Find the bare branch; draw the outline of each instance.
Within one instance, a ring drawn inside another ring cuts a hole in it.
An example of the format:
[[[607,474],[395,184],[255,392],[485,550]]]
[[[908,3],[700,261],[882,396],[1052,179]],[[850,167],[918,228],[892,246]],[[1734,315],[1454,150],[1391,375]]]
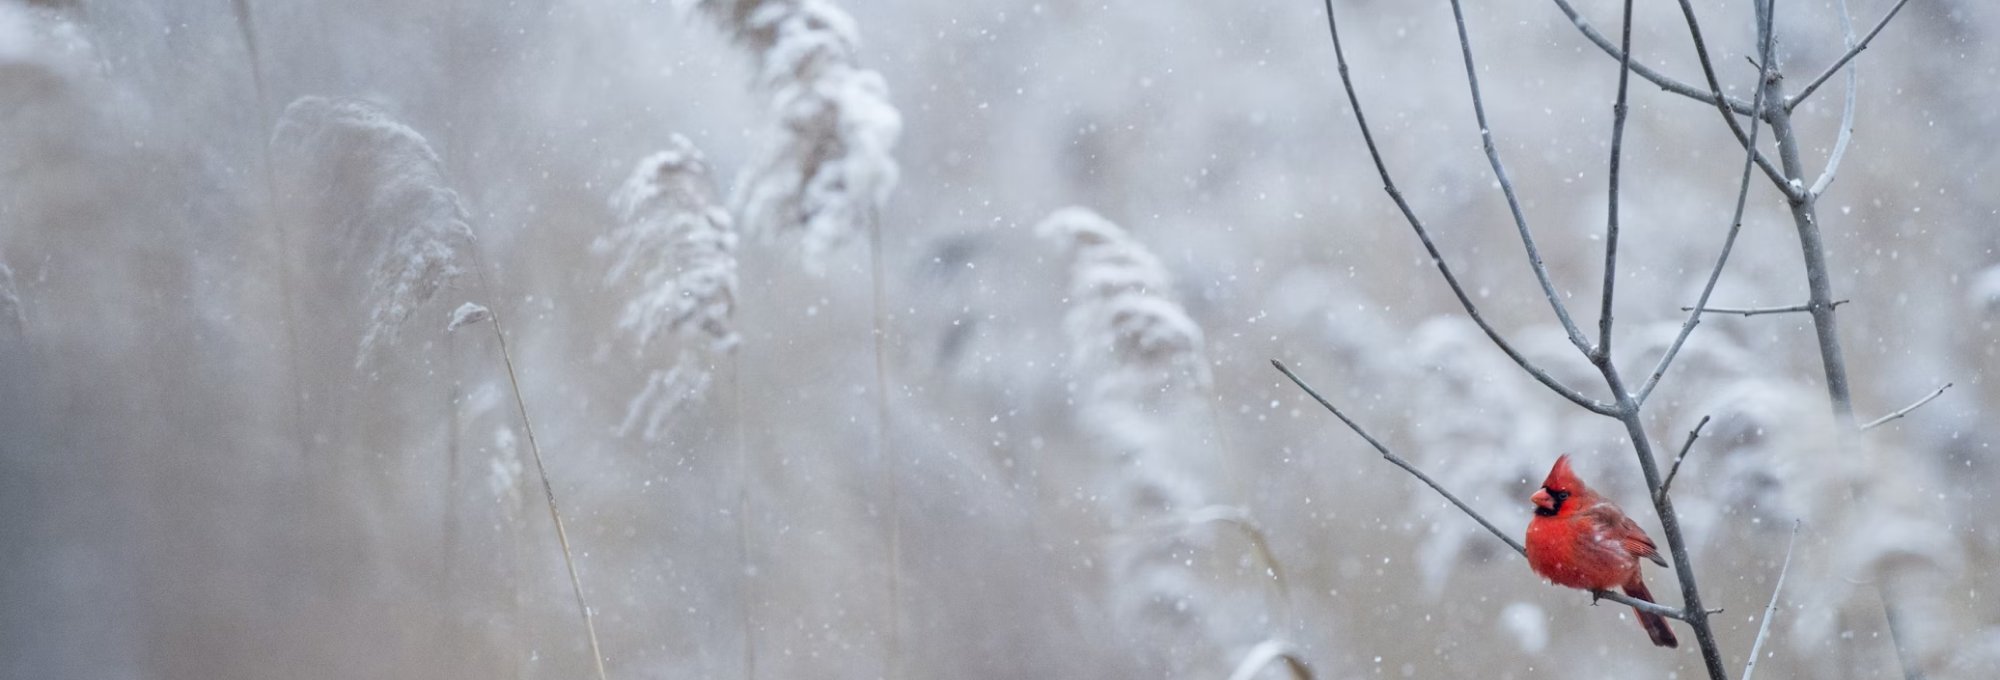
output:
[[[1590,398],[1559,381],[1518,352],[1481,314],[1443,258],[1423,223],[1394,184],[1367,122],[1352,82],[1339,35],[1331,0],[1324,0],[1330,33],[1334,44],[1339,77],[1354,113],[1365,144],[1384,184],[1384,188],[1415,232],[1432,261],[1468,315],[1497,347],[1532,377],[1566,399],[1592,412],[1607,415],[1616,413],[1610,405]]]
[[[1525,556],[1525,547],[1518,541],[1501,531],[1485,518],[1429,476],[1390,450],[1327,400],[1280,361],[1272,359],[1272,365],[1349,428],[1366,441],[1387,461],[1401,468],[1427,485],[1515,551]],[[1639,600],[1612,591],[1592,591],[1595,598],[1614,601],[1640,610],[1683,621],[1687,620],[1686,612],[1655,603]]]
[[[1374,448],[1384,459],[1411,474],[1430,487],[1518,553],[1525,554],[1525,547],[1512,537],[1503,532],[1425,473],[1391,451],[1354,421],[1334,406],[1281,362],[1274,359],[1271,364]]]
[[[1655,494],[1656,500],[1668,494],[1671,485],[1676,478],[1682,463],[1699,437],[1702,430],[1712,417],[1705,414],[1694,428],[1690,431],[1686,441],[1678,453],[1668,473]]]
[[[1834,148],[1822,173],[1807,192],[1810,197],[1817,198],[1830,186],[1852,138],[1858,80],[1858,67],[1851,62],[1847,69],[1847,85],[1842,117]],[[1850,14],[1846,0],[1839,0],[1840,14],[1844,44],[1851,50],[1855,44],[1854,33]]]
[[[1657,71],[1641,63],[1630,62],[1629,67],[1632,71],[1666,91],[1712,105],[1723,104],[1737,114],[1750,114],[1752,105],[1739,99],[1729,98],[1718,93],[1706,92]],[[1587,39],[1608,55],[1623,62],[1628,62],[1627,55],[1592,27],[1590,23],[1565,0],[1554,0],[1556,5]]]
[[[1706,54],[1705,46],[1697,34],[1696,47],[1711,91],[1705,92],[1657,72],[1642,64],[1634,62],[1628,64],[1630,70],[1665,90],[1716,106],[1724,111],[1725,119],[1740,143],[1754,150],[1754,146],[1732,114],[1750,115],[1754,118],[1762,114],[1753,114],[1754,103],[1728,97],[1721,92]],[[1626,60],[1625,53],[1599,33],[1565,0],[1554,0],[1558,7],[1573,23],[1585,37],[1614,59]],[[1758,152],[1756,162],[1789,197],[1796,193],[1787,190],[1782,171],[1766,157]],[[1684,10],[1692,17],[1691,10],[1684,6]]]
[[[1733,314],[1745,317],[1774,314],[1808,312],[1812,311],[1814,305],[1807,303],[1805,304],[1775,307],[1749,308],[1707,307],[1702,308],[1703,312],[1708,313]],[[1847,298],[1831,302],[1831,305],[1836,306],[1850,302]],[[1694,307],[1682,307],[1680,311],[1692,311]]]
[[[1572,344],[1581,352],[1590,353],[1590,345],[1577,326],[1556,292],[1522,209],[1510,177],[1498,153],[1485,110],[1460,0],[1452,0],[1451,4],[1456,25],[1476,120],[1478,124],[1483,148],[1508,205],[1534,274]]]
[[[1769,44],[1762,44],[1757,62],[1759,66],[1758,93],[1754,95],[1751,107],[1751,131],[1747,134],[1731,110],[1717,106],[1731,131],[1779,191],[1792,201],[1801,200],[1804,187],[1798,187],[1784,171],[1775,165],[1758,150],[1754,133],[1758,121],[1770,114],[1760,102],[1764,97],[1763,91],[1773,76],[1771,48]],[[1721,88],[1695,13],[1689,0],[1679,0],[1705,80],[1717,98],[1721,97]],[[1768,37],[1769,30],[1759,34]]]
[[[1903,408],[1860,426],[1860,430],[1865,431],[1882,425],[1905,416],[1916,409],[1939,397],[1948,389],[1953,386],[1953,383],[1947,382],[1923,398]]]
[[[1793,110],[1835,73],[1869,46],[1870,42],[1879,34],[1909,0],[1899,0],[1877,23],[1861,41],[1853,46],[1830,66],[1797,93],[1789,97],[1784,105],[1784,109],[1788,112]]]
[[[1787,552],[1771,597],[1749,656],[1743,675],[1743,680],[1753,680],[1754,669],[1761,653],[1761,648],[1768,636],[1770,627],[1789,567],[1800,524],[1795,520],[1787,545]]]
[[[1772,75],[1768,68],[1772,61],[1772,43],[1770,31],[1765,29],[1758,59],[1760,65],[1757,91],[1753,98],[1745,160],[1731,222],[1718,258],[1688,318],[1675,338],[1632,401],[1642,405],[1654,390],[1701,319],[1702,314],[1719,280],[1742,226],[1742,218],[1747,202],[1752,163],[1756,156],[1756,144],[1767,89],[1761,86]],[[1691,9],[1684,0],[1682,5],[1691,30],[1695,35],[1697,50],[1701,55],[1705,73],[1710,75],[1711,86],[1719,90],[1708,67],[1705,49],[1699,38],[1699,29]],[[1768,30],[1770,17],[1767,13],[1764,20]],[[1733,117],[1726,112],[1724,116],[1733,122]]]
[[[1619,228],[1619,196],[1623,138],[1627,114],[1632,18],[1632,0],[1625,0],[1621,23],[1621,42],[1619,80],[1613,109],[1614,115],[1610,146],[1608,200],[1605,257],[1597,346],[1586,353],[1593,362],[1601,365],[1609,360],[1612,343],[1613,313]]]

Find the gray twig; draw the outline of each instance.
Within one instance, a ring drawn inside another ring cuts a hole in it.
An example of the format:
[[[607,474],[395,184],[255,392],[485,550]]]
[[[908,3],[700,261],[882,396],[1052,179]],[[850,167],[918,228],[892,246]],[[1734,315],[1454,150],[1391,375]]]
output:
[[[1623,139],[1627,116],[1628,89],[1630,72],[1631,24],[1632,0],[1625,0],[1621,34],[1619,79],[1613,108],[1614,114],[1610,146],[1606,239],[1598,341],[1594,348],[1586,352],[1589,359],[1600,367],[1609,361],[1612,344],[1613,312],[1619,232],[1619,197]]]
[[[1484,107],[1484,102],[1478,82],[1477,73],[1460,0],[1450,0],[1455,20],[1474,111],[1484,150],[1505,198],[1525,249],[1531,269],[1571,342],[1579,351],[1587,354],[1591,351],[1589,343],[1577,326],[1556,292],[1522,209],[1510,177],[1498,153]]]
[[[1824,193],[1833,180],[1852,138],[1858,80],[1856,64],[1851,63],[1847,68],[1847,86],[1841,122],[1833,150],[1822,173],[1809,189],[1808,194],[1815,198]],[[1850,12],[1846,0],[1838,0],[1844,45],[1851,49],[1856,45]]]
[[[1760,47],[1758,87],[1752,103],[1746,157],[1730,224],[1717,260],[1688,318],[1635,397],[1635,403],[1643,404],[1654,390],[1701,319],[1701,315],[1721,276],[1742,226],[1742,218],[1747,202],[1751,171],[1765,98],[1765,88],[1761,86],[1770,76],[1772,45],[1767,31]],[[1683,0],[1683,10],[1710,84],[1719,97],[1720,87],[1708,65],[1707,52],[1691,7]],[[1724,117],[1733,121],[1733,116],[1725,110]]]
[[[1521,543],[1505,533],[1425,473],[1389,449],[1354,421],[1327,400],[1280,361],[1272,359],[1272,365],[1355,433],[1361,437],[1385,459],[1420,480],[1478,523],[1490,533],[1525,557],[1525,548]],[[1687,617],[1685,611],[1636,599],[1610,591],[1593,591],[1593,597],[1612,601],[1666,617],[1686,621]]]
[[[1471,318],[1495,345],[1533,378],[1569,401],[1595,413],[1612,416],[1615,412],[1610,405],[1588,397],[1559,381],[1519,352],[1486,320],[1443,258],[1425,226],[1396,187],[1375,141],[1354,88],[1338,31],[1331,0],[1324,0],[1329,29],[1335,49],[1339,77],[1351,106],[1365,144],[1384,184],[1384,188],[1414,231],[1450,289]]]
[[[1655,494],[1656,498],[1667,494],[1692,446],[1699,437],[1702,430],[1712,417],[1705,414],[1690,432],[1684,444],[1678,453],[1667,475],[1662,482],[1659,489]]]
[[[1797,93],[1789,97],[1784,104],[1784,110],[1788,112],[1793,110],[1827,80],[1861,52],[1867,48],[1869,44],[1889,23],[1909,0],[1899,0],[1876,24],[1860,42],[1852,45],[1844,54]]]
[[[1757,635],[1754,640],[1743,675],[1743,680],[1753,680],[1753,672],[1761,653],[1761,648],[1768,636],[1784,581],[1789,569],[1799,527],[1799,523],[1795,520],[1787,545],[1786,556],[1773,591],[1770,602],[1767,606]]]
[[[1905,416],[1916,409],[1939,397],[1948,389],[1953,386],[1952,382],[1947,382],[1926,396],[1903,408],[1883,416],[1860,426],[1860,430],[1865,431],[1882,425]]]
[[[1750,114],[1753,106],[1749,102],[1702,90],[1661,73],[1639,62],[1629,62],[1629,67],[1632,71],[1666,91],[1712,105],[1724,105],[1737,114]],[[1627,61],[1624,52],[1602,35],[1578,12],[1565,0],[1554,0],[1557,6],[1588,40],[1612,58]]]
[[[1704,313],[1714,313],[1738,315],[1745,317],[1786,313],[1812,312],[1813,304],[1807,303],[1796,305],[1773,307],[1749,308],[1703,307]],[[1836,306],[1850,302],[1847,298],[1834,301],[1829,304]],[[1680,311],[1692,311],[1694,307],[1682,307]]]
[[[1786,190],[1783,172],[1767,157],[1757,150],[1754,141],[1744,130],[1733,114],[1748,114],[1753,120],[1768,113],[1754,103],[1747,103],[1727,97],[1720,90],[1714,70],[1697,28],[1695,38],[1698,57],[1710,91],[1706,93],[1674,80],[1671,87],[1662,82],[1663,76],[1656,78],[1648,75],[1652,71],[1636,63],[1630,63],[1629,68],[1666,89],[1717,106],[1738,142],[1753,154],[1756,163],[1788,197],[1795,197],[1798,192]],[[1615,59],[1625,60],[1623,53],[1596,32],[1585,19],[1563,0],[1555,0],[1556,4],[1573,22],[1584,35]],[[1692,8],[1683,2],[1683,10],[1693,23]]]

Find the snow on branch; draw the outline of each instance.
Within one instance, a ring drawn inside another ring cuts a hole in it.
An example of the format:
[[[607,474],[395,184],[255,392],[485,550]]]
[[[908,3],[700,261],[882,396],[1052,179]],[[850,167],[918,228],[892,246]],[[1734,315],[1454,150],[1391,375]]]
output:
[[[759,86],[770,93],[771,129],[737,178],[730,201],[746,232],[766,237],[800,234],[807,264],[816,267],[823,256],[873,224],[898,179],[899,169],[893,154],[902,126],[900,114],[888,100],[886,83],[878,72],[860,68],[857,61],[858,32],[852,16],[825,0],[696,0],[695,6],[714,20],[757,59]]]
[[[364,366],[377,351],[395,342],[405,321],[462,272],[473,238],[457,194],[445,183],[440,159],[423,136],[374,104],[360,100],[306,96],[289,104],[276,127],[271,148],[279,175],[287,180],[291,194],[336,244],[332,270],[350,281],[365,271],[368,322],[360,342],[356,366]]]

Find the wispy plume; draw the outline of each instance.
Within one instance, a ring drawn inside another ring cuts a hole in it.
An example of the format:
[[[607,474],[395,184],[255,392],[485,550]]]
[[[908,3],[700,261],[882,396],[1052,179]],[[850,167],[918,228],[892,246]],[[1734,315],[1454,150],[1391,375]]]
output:
[[[613,260],[604,282],[613,287],[638,285],[638,292],[623,305],[618,324],[643,347],[664,334],[703,339],[716,351],[731,350],[741,338],[731,327],[737,282],[736,237],[729,214],[716,205],[710,171],[701,152],[685,136],[673,135],[666,149],[641,161],[611,201],[620,223],[593,243],[592,251]]]
[[[1149,524],[1173,523],[1207,504],[1209,492],[1202,483],[1207,448],[1190,422],[1199,422],[1210,375],[1204,360],[1202,331],[1173,298],[1167,274],[1159,260],[1118,226],[1083,208],[1066,208],[1051,215],[1036,228],[1039,235],[1063,246],[1071,259],[1069,306],[1064,323],[1070,346],[1070,373],[1076,381],[1078,418],[1109,456],[1111,464],[1100,474],[1103,507],[1124,534],[1112,544],[1110,567],[1119,614],[1150,640],[1167,640],[1163,670],[1179,675],[1253,640],[1233,617],[1222,614],[1228,605],[1191,565],[1199,548],[1189,534],[1175,532],[1163,537],[1140,531]]]
[[[746,232],[766,237],[798,232],[809,266],[871,224],[897,182],[900,171],[893,154],[902,126],[900,114],[889,102],[885,82],[879,73],[857,66],[858,31],[851,15],[825,0],[695,0],[695,7],[715,21],[758,60],[758,85],[770,93],[771,128],[736,180],[730,201]]]
[[[1116,446],[1124,463],[1136,465],[1140,474],[1123,480],[1135,486],[1121,490],[1132,510],[1187,510],[1204,501],[1174,461],[1142,461],[1167,451],[1176,426],[1171,410],[1195,401],[1211,379],[1203,358],[1203,336],[1199,327],[1171,297],[1169,281],[1161,261],[1122,229],[1085,208],[1067,208],[1050,215],[1036,229],[1039,235],[1062,245],[1071,257],[1070,307],[1063,322],[1071,346],[1070,372],[1081,380],[1078,406],[1086,423]]]
[[[642,391],[629,403],[621,432],[639,431],[648,441],[660,437],[670,417],[686,404],[704,396],[713,380],[713,356],[732,352],[741,339],[731,325],[737,284],[736,236],[729,214],[716,204],[713,185],[703,154],[685,136],[673,135],[664,150],[641,161],[611,202],[620,222],[593,243],[592,251],[613,261],[603,281],[614,290],[637,287],[620,312],[618,327],[632,337],[638,355],[666,335],[684,342],[671,366],[650,371]]]
[[[336,231],[333,270],[346,278],[365,274],[367,323],[359,345],[356,367],[364,365],[383,347],[395,343],[406,320],[462,272],[473,237],[456,193],[445,183],[440,160],[423,136],[373,104],[359,100],[307,96],[289,104],[277,125],[272,144],[274,160],[288,196]]]

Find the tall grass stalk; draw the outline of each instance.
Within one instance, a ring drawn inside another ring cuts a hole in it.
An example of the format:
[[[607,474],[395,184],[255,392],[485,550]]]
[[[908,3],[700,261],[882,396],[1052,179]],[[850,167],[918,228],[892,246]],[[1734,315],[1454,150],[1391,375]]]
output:
[[[744,427],[740,353],[736,352],[742,338],[732,327],[738,281],[734,221],[715,201],[713,184],[704,155],[685,136],[671,135],[665,149],[641,160],[611,202],[619,224],[592,244],[592,251],[614,260],[603,281],[608,288],[638,282],[637,291],[624,303],[617,326],[631,335],[636,355],[643,361],[647,346],[667,335],[684,345],[670,369],[651,371],[644,389],[630,402],[621,431],[629,432],[643,417],[642,437],[654,441],[683,404],[701,398],[711,383],[712,364],[719,354],[728,354],[739,473],[735,522],[741,568],[739,594],[745,677],[754,677],[755,661],[748,516],[752,463]]]
[[[566,529],[521,389],[516,368],[496,304],[488,307],[489,325],[500,350],[512,395],[536,469],[563,556],[567,573],[584,625],[594,670],[598,680],[606,680],[607,676],[592,611],[586,600],[573,550],[568,539]],[[483,292],[491,299],[496,300],[484,264],[475,251],[473,255],[475,272]]]
[[[269,227],[277,268],[279,304],[288,374],[286,378],[291,394],[293,434],[301,461],[312,458],[312,439],[307,431],[307,405],[309,397],[304,384],[295,295],[290,228],[285,220],[276,218],[279,202],[279,191],[273,163],[272,139],[265,136],[259,146],[264,195],[263,216]],[[262,55],[257,36],[253,11],[249,0],[232,0],[232,9],[248,60],[255,100],[257,120],[261,126],[271,119],[270,100],[264,75]]]
[[[333,292],[358,292],[367,312],[353,369],[361,371],[396,344],[408,320],[462,273],[460,259],[470,259],[481,293],[495,304],[461,306],[445,330],[489,320],[563,555],[598,679],[607,677],[593,616],[584,594],[574,554],[523,394],[489,275],[457,195],[445,182],[440,158],[421,134],[371,102],[308,96],[289,104],[273,136],[273,146],[282,150],[292,194],[310,216],[324,219],[335,251],[330,264]]]
[[[880,211],[899,178],[899,167],[892,155],[901,131],[901,115],[888,100],[887,87],[881,75],[858,65],[859,34],[853,17],[827,0],[695,0],[692,4],[751,53],[758,65],[758,86],[770,93],[771,128],[738,177],[730,201],[744,231],[766,237],[796,233],[804,250],[802,262],[810,270],[821,270],[824,256],[865,230],[869,242],[876,421],[874,456],[882,472],[886,503],[888,627],[884,634],[887,677],[902,678],[901,627],[901,529],[899,471],[888,441],[892,433],[887,392],[886,344],[889,322],[883,287]]]

